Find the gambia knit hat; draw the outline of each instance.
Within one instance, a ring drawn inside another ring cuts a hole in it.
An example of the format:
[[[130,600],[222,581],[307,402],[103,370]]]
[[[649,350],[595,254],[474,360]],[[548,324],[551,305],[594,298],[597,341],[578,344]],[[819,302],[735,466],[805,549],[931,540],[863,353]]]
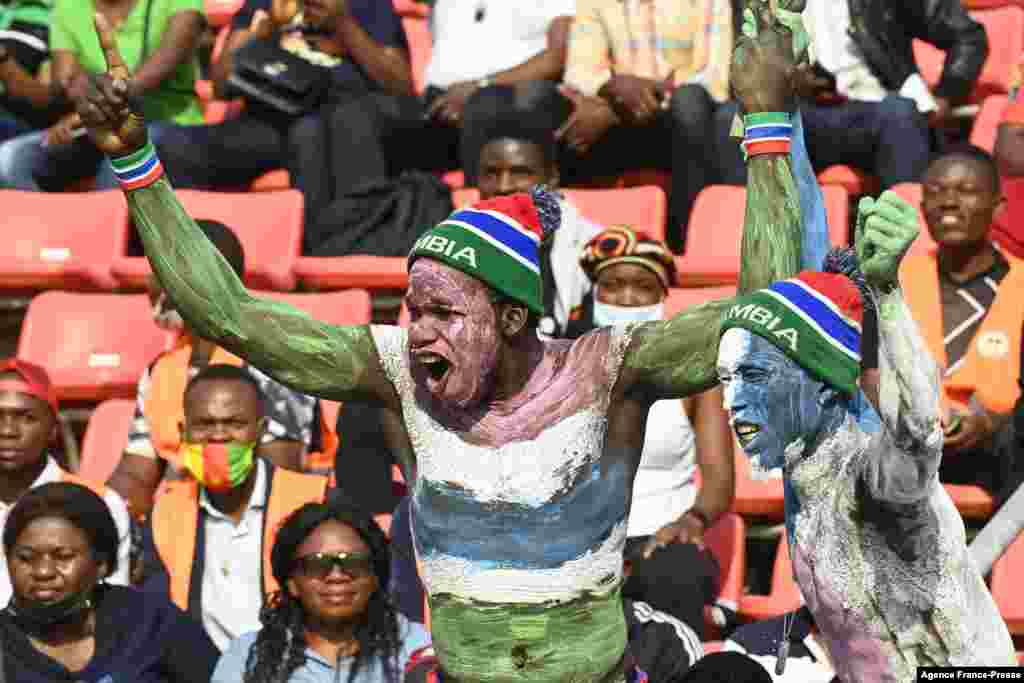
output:
[[[629,263],[646,268],[654,273],[666,291],[675,284],[676,276],[675,262],[672,254],[663,242],[651,238],[645,233],[636,231],[626,226],[618,226],[603,230],[589,241],[583,251],[579,261],[581,267],[591,282],[596,283],[601,272],[607,268],[620,263]]]
[[[451,216],[421,236],[414,245],[408,259],[409,269],[419,256],[434,259],[484,282],[500,293],[527,306],[530,311],[540,315],[544,314],[540,249],[542,243],[557,227],[560,220],[560,210],[557,196],[538,186],[529,192],[497,197],[479,202],[471,207],[455,211]]]
[[[736,299],[725,312],[720,333],[732,328],[743,328],[769,341],[817,379],[847,394],[855,394],[860,370],[860,343],[863,306],[861,292],[851,279],[844,274],[806,271],[791,279],[777,282],[769,287]]]

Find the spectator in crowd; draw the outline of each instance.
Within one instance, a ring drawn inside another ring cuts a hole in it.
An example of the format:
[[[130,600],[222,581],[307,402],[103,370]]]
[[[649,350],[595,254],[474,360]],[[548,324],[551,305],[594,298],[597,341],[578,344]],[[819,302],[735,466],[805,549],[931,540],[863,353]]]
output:
[[[130,520],[125,502],[116,492],[96,483],[87,483],[62,469],[48,451],[56,436],[58,421],[58,401],[44,368],[19,359],[0,360],[0,521],[9,515],[12,507],[32,489],[55,482],[71,482],[84,484],[94,489],[107,503],[117,527],[116,562],[110,565],[109,580],[122,584],[128,583],[129,560],[131,547]],[[5,604],[11,598],[12,588],[6,558],[0,556],[0,604]]]
[[[261,615],[262,629],[235,640],[218,663],[212,683],[329,683],[336,680],[354,683],[399,683],[412,656],[430,644],[430,635],[420,624],[409,622],[392,608],[386,592],[390,564],[387,537],[370,517],[341,503],[308,503],[286,519],[274,544],[271,559],[273,575],[282,589],[269,597]]]
[[[52,67],[48,45],[52,0],[11,0],[0,8],[0,142],[35,129],[45,128],[54,123],[61,106],[67,108],[68,102],[57,104],[52,85]]]
[[[484,0],[436,0],[431,10],[432,50],[425,77],[426,89],[422,96],[376,93],[336,109],[329,123],[331,151],[334,167],[335,198],[349,192],[365,181],[394,176],[407,169],[431,171],[464,168],[469,187],[476,183],[476,167],[480,154],[482,125],[498,114],[512,109],[524,117],[538,117],[546,121],[551,109],[563,109],[556,85],[563,72],[568,29],[574,10],[574,0],[549,0],[545,2],[507,3]]]
[[[169,483],[157,499],[146,528],[143,544],[143,579],[146,589],[168,595],[171,601],[200,621],[221,651],[232,639],[258,627],[262,597],[278,589],[269,559],[275,532],[286,516],[304,504],[322,500],[327,487],[327,478],[302,474],[275,467],[262,455],[259,439],[267,424],[261,387],[244,369],[229,365],[209,365],[191,380],[185,392],[185,411],[182,429],[182,462],[191,478]]]
[[[290,390],[263,373],[189,330],[154,276],[149,278],[149,291],[157,324],[179,335],[174,349],[158,357],[143,374],[138,383],[135,415],[125,451],[108,483],[128,500],[134,516],[144,516],[151,508],[154,494],[164,476],[180,476],[182,467],[179,461],[180,432],[179,426],[183,418],[183,395],[187,381],[209,364],[241,364],[259,385],[266,400],[267,427],[261,437],[260,454],[282,468],[303,470],[303,456],[322,450],[332,452],[336,445],[336,436],[321,420],[322,411],[316,399]],[[241,278],[245,270],[244,250],[236,235],[226,226],[216,221],[202,220],[197,221],[206,236]]]
[[[1020,455],[1012,446],[1011,413],[1020,394],[1021,328],[1024,323],[1024,268],[1019,259],[1000,251],[989,238],[993,215],[1002,202],[999,174],[992,156],[978,147],[955,148],[931,164],[922,180],[922,208],[927,227],[938,248],[927,253],[907,256],[901,268],[900,277],[905,296],[930,350],[943,372],[942,393],[945,406],[945,443],[939,478],[946,483],[975,484],[987,489],[1001,505],[1020,481]]]
[[[779,663],[780,642],[782,637],[787,637],[789,644],[782,674],[776,674],[773,679],[777,683],[832,683],[836,676],[826,647],[819,641],[812,614],[805,606],[797,610],[777,617],[762,620],[742,626],[731,634],[723,646],[723,650],[742,653],[760,663],[768,670],[774,672]]]
[[[835,164],[848,165],[878,176],[882,190],[902,182],[918,182],[929,162],[931,145],[929,125],[940,126],[951,121],[953,109],[967,99],[989,52],[984,26],[971,19],[958,0],[912,0],[895,4],[880,0],[807,0],[803,21],[812,35],[812,54],[817,62],[797,70],[797,87],[803,98],[801,109],[810,159],[818,171]],[[939,83],[931,90],[917,70],[911,44],[916,37],[947,52]],[[743,183],[743,166],[733,162],[724,167],[739,172],[726,182]],[[738,151],[728,150],[737,159]]]
[[[704,533],[730,508],[735,492],[732,433],[723,407],[720,387],[680,401],[664,400],[655,402],[649,411],[640,465],[634,481],[625,555],[632,569],[623,589],[624,597],[644,602],[683,621],[697,633],[704,633],[704,605],[713,604],[718,595],[719,567],[703,543]],[[568,330],[573,339],[596,327],[664,319],[664,301],[675,280],[675,262],[666,246],[628,228],[611,228],[592,238],[578,260],[594,287]],[[655,534],[665,527],[683,541],[665,547],[647,559],[640,553]],[[698,468],[702,485],[696,486]]]
[[[573,113],[556,134],[579,159],[573,178],[616,175],[629,168],[658,168],[672,172],[672,188],[669,205],[670,246],[676,251],[682,250],[688,217],[695,198],[706,185],[722,181],[717,140],[727,142],[732,110],[719,110],[728,97],[729,64],[733,45],[732,11],[729,0],[677,3],[630,0],[580,0],[571,34],[563,91],[572,104]]]
[[[169,130],[158,148],[167,173],[177,187],[220,189],[245,186],[262,174],[284,166],[289,172],[292,184],[305,193],[307,212],[314,215],[328,200],[324,198],[329,189],[329,149],[325,142],[321,113],[343,102],[373,92],[412,96],[412,79],[403,29],[391,3],[374,0],[314,0],[303,3],[274,0],[248,0],[232,20],[232,30],[220,59],[212,65],[212,78],[219,97],[239,96],[228,83],[234,71],[237,52],[257,40],[275,40],[281,48],[307,61],[330,70],[329,84],[321,102],[305,115],[287,114],[254,98],[247,98],[243,114],[218,124]]]
[[[153,683],[201,683],[210,679],[218,652],[200,626],[165,600],[127,587],[109,585],[107,579],[119,568],[119,532],[107,504],[88,488],[77,484],[52,482],[34,489],[17,501],[4,526],[3,545],[10,564],[14,595],[6,609],[0,612],[0,636],[3,642],[1,679],[23,683],[62,683],[70,681]]]
[[[50,45],[53,61],[53,79],[58,93],[74,102],[82,97],[89,86],[90,75],[105,72],[106,62],[94,30],[94,17],[100,16],[114,29],[132,76],[128,83],[128,96],[139,99],[152,137],[156,140],[169,123],[192,125],[203,122],[194,89],[198,65],[195,53],[204,25],[201,0],[120,0],[98,3],[94,0],[55,0],[50,31]],[[0,145],[0,187],[33,191],[62,189],[73,181],[95,176],[97,188],[116,188],[117,183],[102,154],[85,135],[78,116],[73,112],[63,117],[52,129],[19,136]]]

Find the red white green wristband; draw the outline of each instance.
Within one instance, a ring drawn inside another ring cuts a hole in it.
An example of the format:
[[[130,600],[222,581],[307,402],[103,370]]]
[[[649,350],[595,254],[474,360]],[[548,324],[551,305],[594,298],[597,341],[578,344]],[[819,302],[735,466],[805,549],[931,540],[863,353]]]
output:
[[[126,191],[142,189],[151,185],[161,178],[164,174],[162,165],[151,142],[147,141],[144,147],[127,156],[116,158],[110,158],[109,163],[122,188]]]
[[[793,128],[791,114],[784,112],[763,112],[744,116],[745,135],[742,145],[746,158],[764,154],[789,154]]]

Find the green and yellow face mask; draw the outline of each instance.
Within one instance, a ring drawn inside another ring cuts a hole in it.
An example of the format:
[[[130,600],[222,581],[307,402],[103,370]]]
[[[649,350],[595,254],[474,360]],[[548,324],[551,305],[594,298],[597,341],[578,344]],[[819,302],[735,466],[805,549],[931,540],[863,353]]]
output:
[[[241,443],[237,442],[200,444],[183,442],[179,450],[179,455],[182,466],[206,489],[216,492],[226,491],[235,488],[245,481],[255,465],[254,454],[256,443]]]

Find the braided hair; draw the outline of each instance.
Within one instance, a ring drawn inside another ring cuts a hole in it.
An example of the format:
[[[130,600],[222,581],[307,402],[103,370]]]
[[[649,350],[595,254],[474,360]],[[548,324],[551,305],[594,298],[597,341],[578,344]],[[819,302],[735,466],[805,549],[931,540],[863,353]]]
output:
[[[326,521],[336,521],[351,527],[369,547],[378,587],[371,597],[361,620],[354,624],[353,634],[360,647],[347,676],[350,683],[361,669],[375,659],[381,660],[385,680],[396,683],[399,679],[398,656],[401,644],[397,614],[387,596],[390,573],[390,556],[387,537],[373,519],[361,511],[337,499],[327,503],[307,503],[288,517],[279,530],[271,554],[272,573],[281,589],[268,596],[260,614],[261,628],[247,658],[243,683],[286,683],[294,672],[305,663],[307,643],[304,634],[304,612],[301,603],[286,590],[285,586],[293,571],[295,552],[310,534]]]

